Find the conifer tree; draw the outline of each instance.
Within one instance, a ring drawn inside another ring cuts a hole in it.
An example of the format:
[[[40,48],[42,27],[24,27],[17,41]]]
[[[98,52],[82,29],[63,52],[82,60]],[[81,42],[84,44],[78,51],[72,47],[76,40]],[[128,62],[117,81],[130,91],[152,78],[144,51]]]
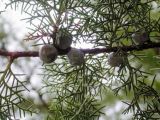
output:
[[[18,58],[25,57],[37,57],[41,60],[43,71],[41,76],[39,77],[43,79],[45,89],[47,89],[51,99],[47,103],[42,99],[42,95],[40,92],[39,96],[47,111],[47,120],[98,120],[105,112],[103,108],[105,107],[110,98],[106,97],[109,94],[113,93],[116,99],[120,97],[122,102],[128,107],[121,114],[133,113],[132,119],[137,120],[160,119],[160,110],[159,73],[160,62],[159,64],[160,30],[159,0],[9,0],[6,4],[6,8],[11,8],[14,10],[20,8],[22,13],[30,17],[22,19],[31,24],[30,25],[28,31],[28,35],[24,38],[25,42],[34,41],[34,46],[39,46],[39,51],[9,51],[0,49],[0,56],[8,58],[8,62],[4,70],[1,69],[0,75],[0,119],[5,120],[23,116],[27,113],[31,113],[42,114],[37,111],[38,107],[31,101],[23,97],[22,91],[27,90],[26,83],[28,81],[22,81],[19,74],[15,74],[11,66]],[[82,43],[91,44],[93,48],[85,48],[81,46],[77,48],[77,44],[82,45]],[[157,11],[154,10],[152,3],[157,4]],[[18,109],[18,117],[16,112]]]

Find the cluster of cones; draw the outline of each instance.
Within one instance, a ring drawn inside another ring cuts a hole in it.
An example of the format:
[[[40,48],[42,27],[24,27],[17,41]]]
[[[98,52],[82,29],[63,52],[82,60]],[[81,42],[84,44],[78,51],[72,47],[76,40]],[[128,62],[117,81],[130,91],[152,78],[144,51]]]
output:
[[[57,56],[60,55],[60,50],[64,50],[64,51],[68,49],[69,47],[69,51],[66,54],[71,65],[75,66],[80,65],[84,63],[84,54],[80,49],[74,48],[71,47],[72,41],[73,39],[72,34],[67,31],[67,29],[60,29],[56,34],[54,38],[52,39],[54,39],[54,43],[52,44],[46,44],[41,47],[39,51],[39,56],[41,60],[45,63],[51,63],[56,60]]]

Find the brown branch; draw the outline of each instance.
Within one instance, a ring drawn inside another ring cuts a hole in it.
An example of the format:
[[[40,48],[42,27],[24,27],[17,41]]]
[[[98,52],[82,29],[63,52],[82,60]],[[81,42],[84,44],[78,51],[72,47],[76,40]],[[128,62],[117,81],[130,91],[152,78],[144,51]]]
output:
[[[15,59],[19,57],[38,57],[38,52],[36,51],[27,51],[17,52],[19,51],[11,52],[5,51],[0,49],[0,55],[3,56],[9,57],[13,59]]]
[[[160,47],[160,43],[156,43],[153,42],[149,43],[148,43],[140,45],[134,45],[119,47],[110,47],[106,48],[108,47],[104,48],[100,48],[88,49],[82,49],[82,50],[86,55],[86,53],[91,54],[97,54],[107,52],[105,53],[116,52],[117,50],[121,50],[126,52],[131,51],[138,51],[151,48],[159,48]]]
[[[160,43],[156,43],[153,42],[149,43],[148,43],[140,45],[132,45],[128,46],[116,47],[100,48],[88,49],[80,49],[86,54],[97,54],[107,52],[105,53],[116,52],[117,50],[121,50],[126,52],[131,51],[138,51],[151,48],[158,48],[160,47]],[[13,59],[15,59],[21,57],[38,57],[38,52],[36,51],[25,51],[17,52],[19,51],[14,52],[10,52],[6,51],[0,49],[0,55],[3,56],[7,56]],[[69,49],[66,49],[66,51],[64,50],[60,50],[60,49],[58,50],[60,55],[62,55],[67,54],[67,53]]]

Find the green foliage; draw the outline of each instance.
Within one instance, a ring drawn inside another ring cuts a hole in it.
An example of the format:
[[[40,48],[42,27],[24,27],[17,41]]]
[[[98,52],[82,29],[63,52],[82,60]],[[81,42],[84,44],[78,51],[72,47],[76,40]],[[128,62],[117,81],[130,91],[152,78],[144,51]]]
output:
[[[104,73],[101,72],[102,67],[98,67],[100,63],[100,61],[96,61],[91,59],[87,62],[95,62],[96,65],[97,63],[97,67],[84,64],[83,66],[75,68],[76,67],[72,67],[68,64],[64,65],[61,64],[63,63],[58,63],[50,65],[46,65],[45,68],[46,72],[45,77],[46,77],[45,81],[47,85],[50,89],[50,92],[53,93],[54,99],[50,108],[51,111],[53,111],[53,114],[51,118],[57,120],[66,120],[68,119],[73,120],[78,119],[76,120],[83,119],[94,119],[99,117],[101,112],[100,109],[103,106],[100,106],[100,102],[97,102],[102,99],[97,99],[96,96],[101,96],[102,92],[102,88],[105,88],[104,83],[103,85],[102,80]],[[64,62],[66,61],[65,59]]]
[[[102,53],[98,55],[85,55],[85,62],[82,66],[76,67],[71,66],[65,56],[61,56],[52,64],[48,64],[44,65],[44,82],[49,92],[53,98],[50,102],[48,120],[91,120],[98,119],[102,113],[103,107],[100,101],[103,101],[105,93],[107,89],[112,89],[117,96],[121,93],[127,98],[128,95],[131,102],[125,102],[128,106],[124,112],[124,113],[128,113],[129,111],[133,111],[133,119],[138,119],[142,120],[149,119],[156,119],[160,116],[159,114],[160,108],[158,107],[160,103],[159,96],[159,92],[154,83],[156,83],[156,76],[155,72],[150,73],[145,69],[148,63],[158,61],[153,57],[158,55],[157,54],[153,55],[152,51],[142,51],[141,54],[146,57],[141,64],[136,64],[138,58],[144,58],[136,54],[139,52],[130,52],[124,53],[120,48],[118,52],[122,55],[125,62],[120,68],[114,68],[107,65],[107,53]],[[156,36],[150,36],[151,40],[156,37],[157,37],[155,33],[160,31],[159,14],[157,17],[153,16],[151,3],[153,0],[95,0],[39,0],[10,0],[10,2],[6,5],[16,9],[16,8],[20,7],[23,14],[23,12],[30,17],[24,19],[30,23],[30,34],[27,39],[30,40],[35,40],[36,45],[47,43],[54,43],[52,36],[56,29],[61,28],[67,28],[72,35],[74,44],[81,42],[93,44],[94,47],[110,47],[117,46],[117,47],[134,44],[130,36],[137,30],[145,30],[146,32],[154,34]],[[4,84],[6,75],[13,75],[10,70],[9,74],[4,71],[1,78]],[[20,98],[13,88],[7,87],[8,90],[13,91],[19,100]],[[154,63],[153,66],[160,65]],[[13,80],[17,80],[15,75]],[[11,100],[9,103],[15,104]]]
[[[22,90],[23,91],[28,89],[25,87],[26,82],[20,81],[18,78],[18,76],[22,76],[20,74],[16,74],[12,72],[11,67],[12,62],[11,60],[4,71],[1,71],[0,88],[1,88],[0,93],[0,99],[1,105],[0,109],[1,113],[0,119],[5,120],[8,118],[9,119],[16,118],[16,112],[15,112],[18,108],[20,117],[24,115],[25,113],[25,111],[32,112],[30,108],[29,109],[30,105],[23,107],[24,102],[30,104],[32,103],[28,101],[23,98],[21,94]],[[29,108],[26,108],[27,107]]]

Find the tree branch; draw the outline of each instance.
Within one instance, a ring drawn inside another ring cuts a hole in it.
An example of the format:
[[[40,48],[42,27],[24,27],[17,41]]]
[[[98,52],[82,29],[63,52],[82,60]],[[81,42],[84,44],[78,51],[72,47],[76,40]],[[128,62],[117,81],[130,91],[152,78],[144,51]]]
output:
[[[38,52],[36,51],[20,51],[22,52],[17,51],[13,52],[5,51],[1,49],[0,50],[0,55],[2,56],[6,56],[7,58],[7,56],[13,59],[15,59],[21,57],[38,57]]]
[[[116,47],[101,48],[87,49],[82,49],[82,50],[86,55],[86,53],[91,54],[97,54],[107,52],[105,53],[115,52],[119,50],[126,51],[124,52],[133,51],[138,51],[146,49],[155,48],[159,48],[160,47],[160,43],[150,42],[152,43],[148,43],[140,45],[132,45],[128,46]]]
[[[132,51],[138,51],[151,48],[158,48],[160,47],[160,43],[150,42],[152,43],[148,43],[140,45],[132,45],[128,46],[116,47],[98,48],[88,49],[80,49],[86,54],[97,54],[107,52],[105,53],[116,52],[117,50],[121,50],[125,52]],[[17,52],[19,51],[11,52],[5,51],[0,49],[0,55],[2,56],[6,56],[7,58],[7,56],[13,59],[15,59],[21,57],[38,57],[38,52],[36,51],[25,51]],[[65,50],[60,50],[60,49],[58,50],[60,55],[62,55],[67,54],[68,50],[68,48],[65,53]]]

